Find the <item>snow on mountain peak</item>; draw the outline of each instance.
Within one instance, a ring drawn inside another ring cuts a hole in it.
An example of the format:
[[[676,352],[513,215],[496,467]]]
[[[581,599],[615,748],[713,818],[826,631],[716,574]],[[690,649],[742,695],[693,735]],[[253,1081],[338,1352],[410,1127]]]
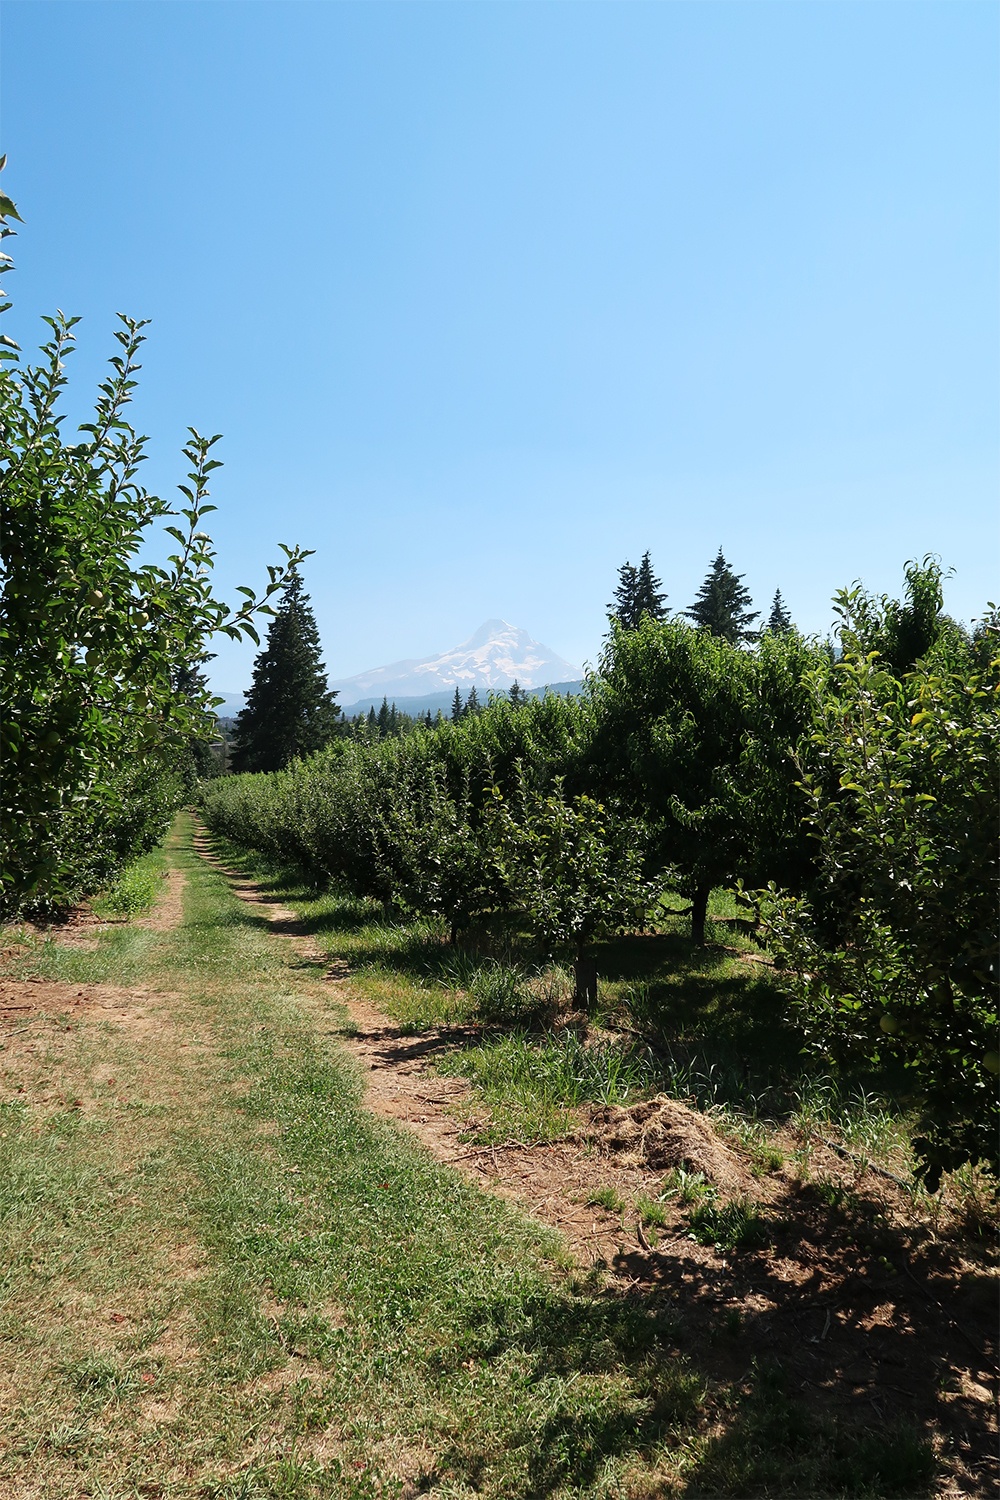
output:
[[[550,683],[578,680],[583,673],[523,630],[500,618],[486,620],[466,641],[448,651],[424,659],[399,661],[330,683],[345,703],[373,694],[395,698],[427,695],[459,687],[464,693],[474,686],[478,690],[508,690],[515,680],[525,689],[545,686]]]

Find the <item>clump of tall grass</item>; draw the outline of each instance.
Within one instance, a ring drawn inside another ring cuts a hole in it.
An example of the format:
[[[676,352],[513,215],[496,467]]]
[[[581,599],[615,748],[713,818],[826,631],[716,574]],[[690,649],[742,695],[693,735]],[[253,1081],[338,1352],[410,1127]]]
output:
[[[495,1116],[523,1138],[526,1133],[542,1140],[567,1132],[573,1122],[573,1110],[587,1103],[610,1105],[625,1104],[653,1088],[657,1079],[655,1064],[648,1050],[614,1041],[601,1041],[588,1045],[574,1031],[548,1032],[533,1035],[521,1030],[448,1055],[439,1065],[442,1071],[469,1078]]]
[[[723,1204],[708,1200],[694,1208],[689,1217],[689,1231],[692,1238],[702,1245],[713,1246],[720,1250],[731,1251],[760,1247],[772,1241],[774,1226],[750,1198],[740,1197]]]
[[[154,905],[160,890],[164,872],[162,853],[155,851],[128,864],[113,885],[93,901],[92,909],[97,916],[127,918],[145,913]]]

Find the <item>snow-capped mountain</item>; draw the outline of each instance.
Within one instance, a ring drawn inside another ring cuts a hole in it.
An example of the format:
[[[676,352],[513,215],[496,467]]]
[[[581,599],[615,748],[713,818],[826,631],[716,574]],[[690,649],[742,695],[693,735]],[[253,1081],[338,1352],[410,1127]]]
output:
[[[515,680],[526,689],[581,679],[583,672],[520,629],[499,618],[486,621],[463,644],[433,657],[399,661],[330,683],[344,705],[364,699],[399,699],[452,691],[457,685],[464,694],[474,685],[479,693],[509,689]]]

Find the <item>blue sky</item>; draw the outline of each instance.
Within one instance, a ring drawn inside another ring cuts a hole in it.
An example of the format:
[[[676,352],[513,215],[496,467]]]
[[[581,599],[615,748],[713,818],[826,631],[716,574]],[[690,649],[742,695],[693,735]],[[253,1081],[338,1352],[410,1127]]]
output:
[[[153,319],[134,419],[153,439],[145,482],[166,494],[180,478],[185,426],[224,434],[213,518],[221,591],[259,581],[282,540],[317,548],[306,570],[331,676],[451,647],[490,615],[511,619],[573,661],[595,660],[619,563],[649,548],[674,608],[688,606],[720,543],[764,610],[779,585],[801,627],[825,630],[832,590],[855,579],[897,593],[905,560],[932,551],[956,569],[948,604],[966,620],[998,596],[997,6],[990,2],[561,4],[89,3],[5,0],[1,13],[5,186],[22,211],[10,332],[26,347],[38,342],[38,315],[59,306],[84,317],[72,367],[74,419],[100,375],[117,309]],[[253,652],[222,644],[213,674],[220,690],[245,686]]]

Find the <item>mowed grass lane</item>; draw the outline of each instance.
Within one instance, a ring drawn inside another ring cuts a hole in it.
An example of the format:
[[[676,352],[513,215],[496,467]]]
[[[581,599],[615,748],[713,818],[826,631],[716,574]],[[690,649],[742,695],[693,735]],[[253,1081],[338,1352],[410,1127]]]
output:
[[[189,819],[181,819],[167,854],[187,872],[183,924],[164,934],[127,926],[104,934],[96,952],[41,944],[7,967],[7,976],[65,983],[67,1003],[7,1015],[0,1058],[0,1493],[5,1497],[165,1497],[467,1496],[869,1495],[918,1493],[929,1478],[924,1450],[904,1438],[836,1430],[807,1415],[772,1368],[755,1369],[728,1389],[709,1389],[668,1300],[603,1296],[564,1265],[556,1238],[432,1160],[411,1138],[367,1113],[357,1069],[332,1036],[345,1018],[319,973],[191,851]]]
[[[439,1494],[602,1492],[633,1463],[649,1473],[649,1446],[671,1423],[651,1413],[666,1391],[693,1411],[698,1385],[676,1359],[661,1367],[664,1321],[642,1308],[626,1312],[575,1295],[550,1260],[559,1247],[508,1207],[481,1194],[364,1110],[355,1066],[325,1035],[344,1020],[317,977],[191,853],[187,830],[170,855],[187,870],[184,925],[170,934],[115,929],[94,953],[45,945],[21,961],[19,972],[74,984],[145,988],[121,1023],[101,1013],[29,1015],[6,1038],[0,1111],[0,1261],[2,1362],[0,1492],[10,1496],[389,1495],[432,1485]]]

